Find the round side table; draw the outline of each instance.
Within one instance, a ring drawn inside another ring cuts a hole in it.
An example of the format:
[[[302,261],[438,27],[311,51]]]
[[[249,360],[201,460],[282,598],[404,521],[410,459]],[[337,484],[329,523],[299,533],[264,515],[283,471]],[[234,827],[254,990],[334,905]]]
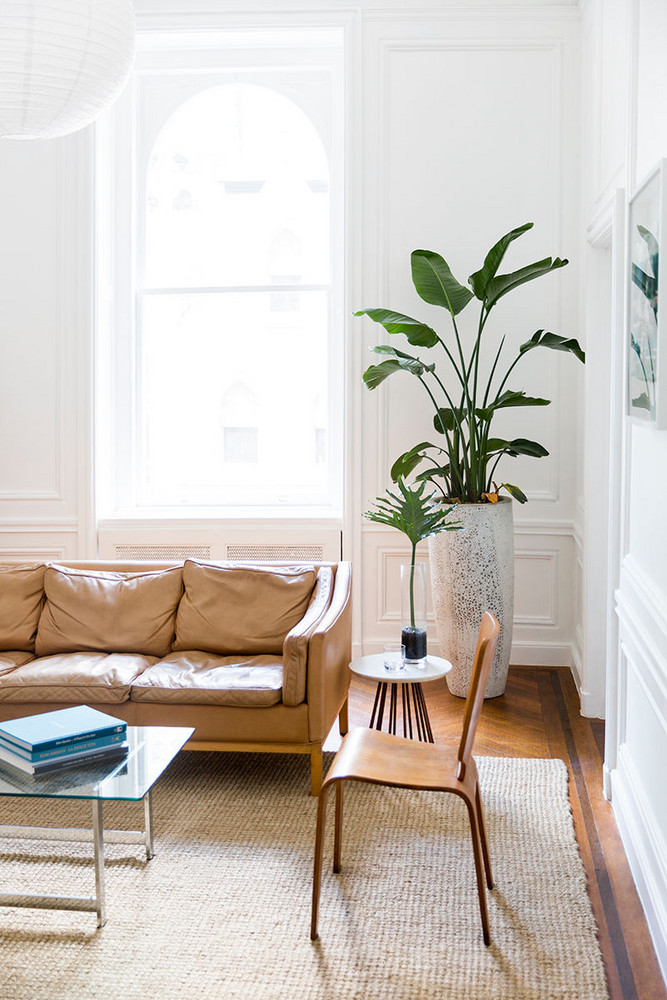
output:
[[[387,699],[389,693],[388,732],[396,735],[398,710],[398,688],[400,684],[402,709],[402,735],[408,738],[433,743],[434,740],[421,683],[442,677],[452,669],[452,663],[442,658],[429,655],[423,667],[405,666],[401,671],[387,671],[384,666],[384,654],[372,654],[359,657],[350,663],[350,670],[357,675],[378,681],[369,727],[381,730]]]

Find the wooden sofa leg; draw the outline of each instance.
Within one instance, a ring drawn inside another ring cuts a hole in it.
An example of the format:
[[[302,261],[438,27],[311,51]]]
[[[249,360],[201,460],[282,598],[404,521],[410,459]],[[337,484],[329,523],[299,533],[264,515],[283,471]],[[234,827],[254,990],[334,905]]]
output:
[[[343,736],[347,734],[349,727],[348,704],[348,698],[346,698],[339,714],[339,727],[340,735]]]
[[[322,743],[311,744],[310,754],[311,764],[311,795],[315,796],[319,795],[321,789],[323,776],[323,766]]]

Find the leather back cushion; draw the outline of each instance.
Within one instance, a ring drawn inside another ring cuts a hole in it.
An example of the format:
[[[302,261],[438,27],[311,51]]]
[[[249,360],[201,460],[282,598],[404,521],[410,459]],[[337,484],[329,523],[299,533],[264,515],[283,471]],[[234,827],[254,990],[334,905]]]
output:
[[[46,570],[44,583],[47,600],[40,618],[36,641],[36,651],[39,656],[68,652],[85,651],[123,652],[164,657],[168,653],[173,639],[177,609],[183,588],[181,567],[134,573],[82,570],[63,567],[50,567]]]
[[[254,653],[282,655],[284,640],[287,634],[305,615],[316,580],[315,567],[293,566],[269,567],[234,564],[213,565],[186,560],[183,570],[185,593],[178,609],[174,650],[204,650],[222,655]]]
[[[44,599],[44,582],[45,566],[0,565],[0,650],[21,650],[34,651],[38,623]]]

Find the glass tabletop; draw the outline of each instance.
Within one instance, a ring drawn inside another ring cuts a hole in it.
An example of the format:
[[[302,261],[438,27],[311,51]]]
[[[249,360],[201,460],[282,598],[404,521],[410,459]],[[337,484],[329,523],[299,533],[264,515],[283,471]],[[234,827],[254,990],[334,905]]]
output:
[[[82,764],[36,776],[25,774],[11,765],[0,761],[0,796],[72,798],[110,800],[141,800],[164,771],[194,732],[194,728],[176,727],[127,727],[128,752],[125,758],[110,763],[86,767]]]

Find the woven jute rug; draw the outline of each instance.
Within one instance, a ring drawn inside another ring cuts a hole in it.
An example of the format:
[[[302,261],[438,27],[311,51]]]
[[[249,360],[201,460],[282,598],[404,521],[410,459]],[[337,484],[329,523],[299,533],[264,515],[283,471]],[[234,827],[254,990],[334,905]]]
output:
[[[93,913],[0,908],[0,997],[5,1000],[317,1000],[601,1000],[609,995],[568,802],[566,767],[559,760],[478,758],[496,887],[489,895],[492,946],[483,945],[468,826],[463,803],[454,796],[348,785],[342,873],[331,873],[331,836],[322,887],[319,942],[310,942],[309,929],[316,800],[309,796],[308,758],[182,752],[154,789],[156,856],[148,863],[140,845],[106,845],[108,924],[98,931]],[[0,890],[91,896],[95,888],[91,844],[0,841]],[[2,799],[3,821],[38,825],[89,826],[89,803]],[[143,811],[139,804],[105,805],[106,827],[140,827]]]

